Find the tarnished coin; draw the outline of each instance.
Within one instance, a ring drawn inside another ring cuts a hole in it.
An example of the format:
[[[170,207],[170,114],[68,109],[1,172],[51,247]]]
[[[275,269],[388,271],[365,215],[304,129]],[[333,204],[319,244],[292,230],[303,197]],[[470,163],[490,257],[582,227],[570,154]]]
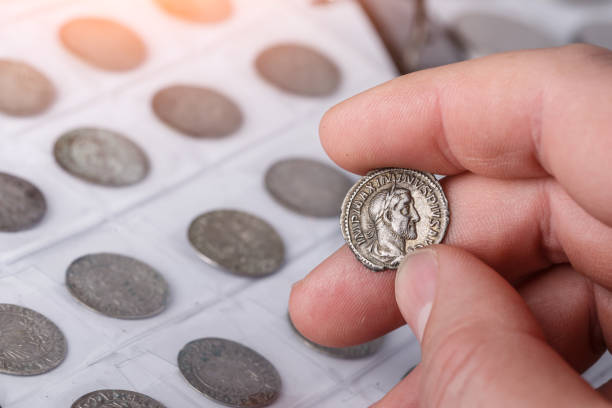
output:
[[[157,401],[145,395],[136,392],[123,390],[99,390],[87,394],[81,397],[72,404],[71,408],[157,408],[165,408],[165,406]]]
[[[39,114],[43,112],[50,107],[55,98],[55,88],[48,78],[43,74],[33,67],[25,63],[19,61],[0,59],[0,112],[14,116],[29,116]]]
[[[54,147],[54,155],[57,162],[63,169],[75,176],[92,183],[108,186],[120,187],[138,183],[146,177],[149,171],[149,162],[147,157],[140,147],[127,138],[113,131],[94,128],[80,128],[66,133],[57,140]]]
[[[234,133],[241,127],[243,120],[242,112],[238,106],[226,96],[211,89],[194,86],[182,85],[174,85],[161,90],[156,93],[152,102],[153,111],[166,124],[184,134],[198,138],[220,138]]]
[[[276,272],[284,262],[284,245],[282,239],[272,226],[263,220],[255,216],[244,212],[233,210],[216,210],[201,215],[194,220],[189,227],[188,236],[190,243],[199,253],[203,259],[213,265],[221,267],[237,275],[252,277],[260,277]]]
[[[65,358],[67,351],[67,345],[64,335],[56,325],[44,316],[30,309],[10,304],[0,304],[0,373],[22,376],[29,376],[43,374],[59,366]]]
[[[144,62],[147,52],[146,47],[139,35],[130,29],[114,21],[98,18],[77,18],[66,23],[60,28],[59,36],[66,48],[86,62],[98,68],[111,71],[124,71],[134,69]]]
[[[188,342],[178,355],[178,363],[180,371],[190,384],[208,398],[231,407],[251,408],[264,407],[273,403],[279,396],[281,389],[281,381],[278,371],[268,360],[250,348],[229,340],[217,338],[204,338]]]
[[[167,302],[169,289],[167,283],[161,274],[148,265],[133,258],[121,255],[108,253],[100,253],[83,256],[74,261],[68,268],[66,274],[66,284],[72,295],[89,307],[107,316],[124,319],[140,319],[157,315],[165,309]]]
[[[0,232],[15,232],[29,229],[41,221],[45,214],[47,208],[46,201],[41,191],[31,183],[21,178],[5,173],[0,172]]]
[[[586,26],[582,27],[575,37],[577,41],[588,43],[607,48],[612,50],[612,24],[608,22],[599,22],[597,23],[593,23]]]
[[[379,338],[359,345],[337,348],[320,345],[308,339],[301,334],[294,325],[289,315],[288,316],[288,320],[291,327],[298,337],[308,346],[318,351],[333,357],[344,359],[358,359],[368,357],[376,353],[382,345],[384,341],[384,337]]]
[[[155,0],[158,5],[171,14],[182,19],[202,23],[215,23],[226,19],[231,16],[233,8],[230,0]]]
[[[335,168],[316,160],[303,158],[292,158],[278,161],[267,170],[265,177],[266,188],[277,201],[286,207],[299,213],[319,217],[330,217],[339,215],[342,201],[353,182],[344,174]]]
[[[449,221],[449,212],[447,200],[440,185],[433,175],[415,170],[394,168],[387,168],[370,172],[352,187],[342,204],[341,225],[343,236],[359,261],[372,270],[396,269],[407,252],[430,245],[439,243],[443,240]]]
[[[326,56],[311,48],[300,44],[283,43],[271,47],[260,53],[255,62],[256,69],[263,78],[275,86],[285,91],[304,96],[325,96],[333,94],[339,86],[341,75],[338,66]]]

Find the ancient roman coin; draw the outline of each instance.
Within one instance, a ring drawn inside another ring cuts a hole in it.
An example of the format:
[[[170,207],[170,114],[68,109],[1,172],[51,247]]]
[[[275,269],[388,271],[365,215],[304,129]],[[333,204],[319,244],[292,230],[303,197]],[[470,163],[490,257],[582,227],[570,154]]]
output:
[[[259,54],[255,63],[256,69],[262,77],[273,85],[287,92],[299,95],[314,97],[331,95],[335,92],[339,85],[341,78],[340,71],[336,64],[327,57],[316,50],[304,45],[288,43],[283,43],[268,48]]]
[[[340,207],[344,197],[353,183],[348,177],[337,169],[316,160],[303,158],[292,158],[278,161],[267,170],[265,177],[265,184],[268,191],[279,203],[292,210],[299,213],[319,217],[327,217],[338,216],[340,212]]]
[[[337,347],[329,347],[318,344],[308,339],[301,334],[294,325],[288,314],[288,320],[291,327],[298,337],[308,346],[322,353],[336,358],[347,359],[358,359],[368,357],[376,353],[380,348],[384,342],[384,336],[366,343],[353,346],[336,348]]]
[[[64,170],[77,177],[89,182],[106,186],[120,187],[138,183],[146,177],[149,171],[149,162],[147,156],[140,147],[124,136],[116,132],[108,130],[95,128],[79,128],[66,133],[57,140],[54,147],[54,155],[57,162]]]
[[[147,52],[146,47],[139,35],[130,29],[114,21],[98,18],[77,18],[66,23],[60,28],[59,37],[66,48],[86,62],[98,68],[111,71],[124,71],[134,69],[144,62]]]
[[[57,326],[44,316],[30,309],[10,304],[0,304],[0,373],[22,376],[29,376],[43,374],[57,367],[65,359],[67,348],[65,337]]]
[[[71,408],[157,408],[165,408],[165,406],[157,401],[145,395],[136,392],[123,390],[98,390],[84,395],[72,404]]]
[[[241,127],[243,120],[242,112],[238,106],[226,96],[211,89],[186,85],[175,85],[163,89],[157,92],[154,97],[152,103],[153,110],[160,120],[182,133],[197,138],[219,138],[227,136],[235,132]]]
[[[342,205],[341,227],[344,238],[359,261],[372,270],[396,269],[406,253],[425,246],[439,243],[443,240],[449,221],[449,212],[447,200],[440,185],[433,175],[410,169],[389,168],[372,171],[355,184],[348,193]]]
[[[21,178],[5,173],[0,172],[0,232],[16,232],[25,230],[31,228],[41,221],[45,214],[47,207],[45,198],[39,189],[29,182]]]
[[[4,59],[0,59],[0,112],[14,116],[29,116],[39,114],[47,110],[55,99],[55,89],[53,85],[47,77],[35,68],[23,62]]]
[[[165,309],[167,302],[169,289],[167,283],[161,274],[148,265],[131,257],[109,253],[99,253],[84,256],[77,259],[68,268],[66,274],[66,285],[73,296],[91,308],[107,316],[124,319],[140,319],[157,315]]]
[[[188,237],[191,244],[205,261],[215,266],[221,267],[235,274],[250,277],[259,277],[268,275],[277,271],[284,261],[284,245],[282,239],[273,227],[258,217],[241,211],[231,210],[216,210],[199,215],[189,226]]]
[[[222,21],[230,17],[233,9],[232,4],[230,0],[155,0],[159,6],[169,13],[179,18],[193,22],[204,23],[214,23]]]
[[[281,389],[281,381],[278,371],[268,360],[253,350],[233,341],[217,338],[204,338],[188,342],[178,355],[178,363],[180,371],[190,384],[208,398],[231,407],[250,408],[264,407],[273,403],[279,396]]]
[[[612,25],[608,22],[600,22],[594,23],[582,27],[576,36],[576,41],[588,43],[607,48],[612,50]]]

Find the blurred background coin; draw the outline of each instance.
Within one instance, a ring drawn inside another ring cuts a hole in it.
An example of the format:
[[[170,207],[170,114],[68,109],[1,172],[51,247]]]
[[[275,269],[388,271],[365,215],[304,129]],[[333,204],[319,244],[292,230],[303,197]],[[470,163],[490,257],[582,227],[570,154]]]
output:
[[[23,62],[14,60],[0,59],[0,112],[13,116],[30,116],[39,114],[47,110],[51,105],[55,98],[55,88],[49,79],[42,73],[35,68]]]
[[[39,189],[28,181],[18,177],[5,173],[0,172],[0,232],[16,232],[25,230],[31,228],[40,222],[46,213],[47,207],[45,197]]]
[[[165,406],[153,399],[145,395],[136,392],[123,390],[98,390],[84,395],[72,404],[71,408],[91,408],[95,407],[104,408],[118,407],[125,408],[165,408]]]
[[[167,12],[179,18],[193,22],[204,23],[216,23],[227,19],[231,16],[233,8],[230,0],[155,0],[157,4]]]

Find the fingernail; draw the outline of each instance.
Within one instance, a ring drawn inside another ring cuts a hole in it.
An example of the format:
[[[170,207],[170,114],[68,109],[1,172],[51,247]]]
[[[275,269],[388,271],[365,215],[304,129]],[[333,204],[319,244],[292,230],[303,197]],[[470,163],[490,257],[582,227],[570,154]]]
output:
[[[412,298],[411,302],[414,307],[414,311],[413,328],[415,329],[417,338],[421,341],[432,309],[435,296],[437,279],[438,263],[436,252],[430,249],[422,249],[408,254],[402,262],[398,269],[396,280],[396,287],[403,288],[409,288],[410,294]]]

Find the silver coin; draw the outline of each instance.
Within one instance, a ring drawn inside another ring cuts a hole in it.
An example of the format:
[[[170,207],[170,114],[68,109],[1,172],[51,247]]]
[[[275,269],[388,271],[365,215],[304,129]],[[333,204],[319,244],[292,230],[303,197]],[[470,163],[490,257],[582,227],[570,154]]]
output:
[[[233,210],[216,210],[201,215],[194,220],[189,227],[188,236],[191,245],[196,249],[203,259],[213,265],[221,267],[235,274],[250,277],[259,277],[268,275],[277,271],[284,261],[284,245],[282,239],[272,226],[263,220],[255,216],[244,212]]]
[[[265,177],[266,188],[277,201],[286,207],[299,213],[319,217],[327,217],[338,216],[343,199],[353,183],[347,176],[335,168],[315,160],[302,158],[293,158],[279,161],[272,165],[267,171]]]
[[[140,147],[127,138],[113,131],[94,128],[80,128],[66,133],[57,140],[54,147],[54,155],[58,164],[69,173],[86,181],[100,185],[120,187],[138,183],[146,177],[149,171],[149,162],[147,156]]]
[[[48,109],[55,99],[55,88],[48,78],[43,74],[28,64],[19,61],[0,59],[0,112],[14,116],[29,116],[39,114]]]
[[[181,85],[174,85],[161,90],[156,93],[152,102],[153,112],[166,124],[184,134],[197,138],[219,138],[227,136],[235,132],[241,127],[243,120],[242,112],[234,102],[224,95],[210,89],[195,86]]]
[[[230,17],[233,11],[231,0],[155,0],[157,4],[167,12],[179,18],[193,22],[204,23],[215,23],[225,20]]]
[[[84,395],[72,404],[71,408],[165,408],[165,406],[157,401],[145,395],[136,392],[123,390],[98,390]]]
[[[294,325],[288,314],[288,320],[291,327],[298,337],[308,346],[322,353],[336,358],[347,359],[358,359],[368,357],[376,353],[381,347],[384,342],[384,336],[366,343],[353,346],[336,348],[337,347],[329,347],[318,344],[308,339],[301,334]]]
[[[21,178],[5,173],[0,172],[0,232],[16,232],[25,230],[31,228],[41,221],[45,214],[47,208],[46,201],[41,191],[35,186],[29,182]]]
[[[100,253],[87,255],[77,259],[68,268],[66,274],[66,285],[73,296],[91,308],[107,316],[124,319],[138,319],[147,318],[161,313],[165,308],[167,303],[169,290],[167,283],[161,274],[148,265],[133,258],[121,255],[108,253]]]
[[[583,42],[607,48],[612,50],[612,24],[608,22],[600,22],[596,23],[593,23],[583,27],[579,31],[576,36],[576,41]]]
[[[188,342],[180,352],[178,356],[179,369],[187,381],[196,389],[209,398],[227,406],[256,408],[271,405],[278,397],[281,390],[281,381],[278,371],[268,360],[250,348],[229,340],[217,338],[205,338]]]
[[[327,57],[316,50],[300,44],[283,43],[271,47],[260,53],[256,59],[255,66],[261,76],[273,85],[287,92],[304,96],[325,96],[333,94],[339,86],[341,77],[340,71],[336,64]]]
[[[112,71],[124,71],[134,69],[144,62],[147,52],[146,47],[139,35],[130,29],[114,21],[98,18],[77,18],[66,23],[60,28],[59,37],[66,48],[86,62],[100,69]]]
[[[65,358],[67,351],[67,345],[64,335],[56,325],[44,316],[30,309],[10,304],[0,304],[0,373],[22,376],[29,376],[43,374],[59,366]]]
[[[439,243],[443,240],[449,221],[449,212],[447,200],[439,183],[431,174],[409,169],[387,168],[370,172],[353,186],[343,202],[340,224],[344,238],[359,261],[372,270],[396,269],[407,252],[433,244]]]

